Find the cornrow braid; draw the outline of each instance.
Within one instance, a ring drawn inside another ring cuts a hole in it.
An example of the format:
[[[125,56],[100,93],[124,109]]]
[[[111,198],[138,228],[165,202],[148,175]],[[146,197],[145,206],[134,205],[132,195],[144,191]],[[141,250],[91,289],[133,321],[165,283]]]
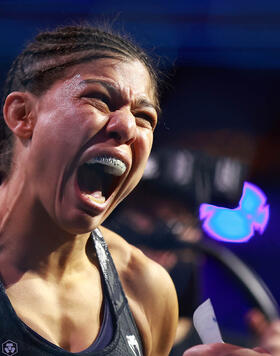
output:
[[[123,60],[138,60],[144,64],[149,73],[154,89],[156,105],[159,108],[158,102],[157,75],[151,60],[144,51],[127,38],[114,34],[110,31],[88,26],[65,26],[49,31],[39,33],[32,42],[28,44],[15,60],[12,65],[8,73],[4,88],[3,101],[11,91],[28,91],[35,95],[39,96],[45,91],[57,80],[63,76],[64,70],[68,67],[87,61],[100,58],[117,58]],[[10,170],[12,155],[12,134],[2,117],[0,121],[0,175],[7,176]]]

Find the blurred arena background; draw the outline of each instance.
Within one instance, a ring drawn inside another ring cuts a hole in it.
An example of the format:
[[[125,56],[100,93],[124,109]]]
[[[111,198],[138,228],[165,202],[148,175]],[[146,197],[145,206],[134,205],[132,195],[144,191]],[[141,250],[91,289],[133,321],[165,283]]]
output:
[[[171,270],[178,286],[181,306],[186,316],[190,317],[194,307],[207,297],[211,297],[220,325],[234,338],[241,334],[241,342],[252,342],[244,320],[245,314],[254,304],[232,276],[210,257],[196,256],[188,249],[178,249],[174,252],[171,234],[183,241],[211,241],[209,237],[202,233],[197,217],[199,204],[205,202],[235,208],[240,198],[243,182],[247,180],[258,185],[267,195],[270,206],[270,219],[264,235],[257,234],[245,244],[215,243],[234,253],[263,279],[276,299],[280,302],[280,293],[277,267],[280,254],[279,228],[280,204],[280,120],[279,90],[280,82],[280,5],[279,1],[243,0],[184,0],[140,1],[48,0],[0,0],[0,82],[1,87],[9,66],[24,44],[40,30],[63,24],[71,24],[83,21],[95,23],[109,22],[115,30],[128,33],[153,56],[159,67],[166,83],[162,91],[162,114],[155,135],[155,144],[143,181],[126,206],[122,204],[107,223],[129,239],[140,238],[136,243]],[[167,230],[170,235],[166,244],[161,239]],[[157,254],[157,248],[165,251]],[[188,294],[191,287],[195,292]]]

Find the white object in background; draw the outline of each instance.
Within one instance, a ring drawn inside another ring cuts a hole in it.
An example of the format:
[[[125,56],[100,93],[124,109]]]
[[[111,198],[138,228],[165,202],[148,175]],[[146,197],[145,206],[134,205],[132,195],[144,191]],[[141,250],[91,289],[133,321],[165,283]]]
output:
[[[194,326],[204,344],[223,342],[219,327],[217,321],[213,307],[210,299],[208,299],[198,307],[195,311],[193,315],[193,320]]]

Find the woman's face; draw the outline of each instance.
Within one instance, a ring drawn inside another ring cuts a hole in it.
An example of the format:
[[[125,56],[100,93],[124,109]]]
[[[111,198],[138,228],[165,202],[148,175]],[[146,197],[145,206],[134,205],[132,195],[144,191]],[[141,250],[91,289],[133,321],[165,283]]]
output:
[[[89,231],[98,226],[115,207],[136,185],[141,177],[152,146],[153,134],[157,119],[153,90],[149,74],[143,64],[138,61],[123,61],[105,58],[70,67],[64,78],[56,81],[44,94],[35,100],[34,111],[36,122],[28,150],[28,162],[26,166],[26,181],[30,194],[43,208],[58,226],[71,233],[80,233]]]

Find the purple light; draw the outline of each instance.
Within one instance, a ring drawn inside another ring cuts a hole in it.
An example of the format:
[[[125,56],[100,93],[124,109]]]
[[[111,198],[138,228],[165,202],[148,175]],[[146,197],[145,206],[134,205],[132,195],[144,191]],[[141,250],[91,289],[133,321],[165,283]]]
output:
[[[207,233],[210,236],[215,239],[230,242],[234,242],[239,243],[248,241],[254,234],[256,230],[261,234],[263,233],[267,225],[269,218],[269,205],[266,205],[266,196],[258,187],[248,182],[244,182],[242,195],[238,207],[234,209],[230,209],[207,204],[201,204],[199,212],[200,219],[204,221],[202,227]]]

